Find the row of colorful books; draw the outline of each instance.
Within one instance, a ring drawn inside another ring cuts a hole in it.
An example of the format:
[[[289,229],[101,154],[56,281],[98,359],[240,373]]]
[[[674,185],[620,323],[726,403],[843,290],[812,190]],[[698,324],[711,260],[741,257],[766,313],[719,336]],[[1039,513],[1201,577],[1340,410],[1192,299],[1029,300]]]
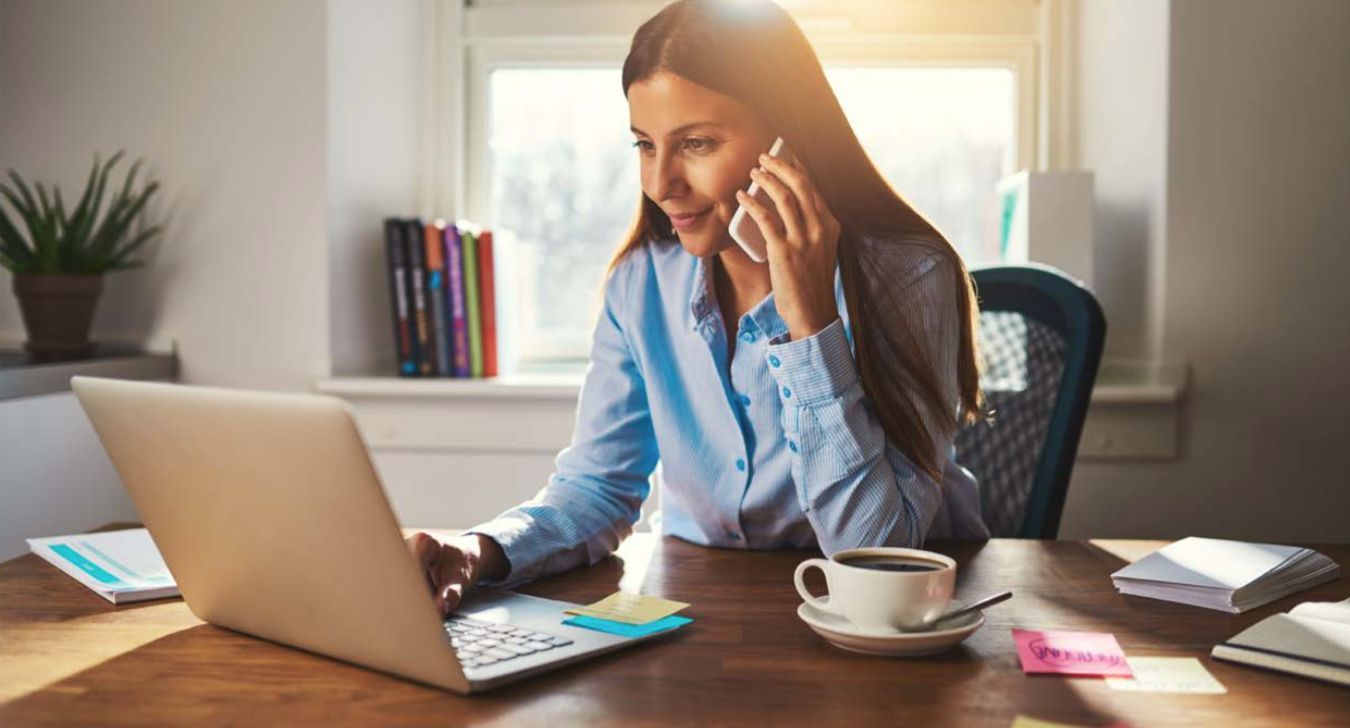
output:
[[[406,377],[496,377],[498,369],[492,232],[468,222],[449,224],[440,220],[425,222],[419,219],[386,218],[385,229],[398,373]]]

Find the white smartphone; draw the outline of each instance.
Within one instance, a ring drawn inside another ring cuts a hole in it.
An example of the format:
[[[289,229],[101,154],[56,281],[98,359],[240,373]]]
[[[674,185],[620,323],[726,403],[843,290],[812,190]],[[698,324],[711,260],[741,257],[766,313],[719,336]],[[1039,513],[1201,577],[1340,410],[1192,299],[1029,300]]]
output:
[[[767,258],[767,242],[757,223],[748,213],[744,207],[738,207],[729,224],[729,233],[751,259],[757,262],[765,262]],[[782,138],[778,137],[768,151],[768,155],[796,164],[796,159]],[[748,196],[765,203],[772,209],[776,209],[770,196],[753,180],[747,191]]]

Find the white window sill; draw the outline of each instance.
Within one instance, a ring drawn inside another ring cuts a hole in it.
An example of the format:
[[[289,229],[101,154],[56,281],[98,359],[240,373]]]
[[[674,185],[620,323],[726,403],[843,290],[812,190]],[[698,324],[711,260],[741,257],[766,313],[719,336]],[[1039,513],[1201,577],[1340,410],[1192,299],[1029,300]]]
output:
[[[315,391],[344,398],[485,399],[523,400],[577,400],[583,375],[579,370],[573,374],[520,374],[478,379],[432,378],[407,378],[387,376],[333,377],[319,380],[314,384]]]
[[[388,376],[338,376],[316,380],[314,387],[316,391],[341,397],[371,397],[545,399],[576,399],[584,374],[584,366],[558,368],[545,372],[522,373],[484,379],[408,378]],[[1108,361],[1102,363],[1091,399],[1091,405],[1161,405],[1179,403],[1184,398],[1189,378],[1186,366],[1130,361]]]
[[[566,444],[570,439],[584,368],[572,367],[548,372],[523,373],[489,379],[402,378],[390,376],[337,376],[315,381],[314,390],[350,401],[356,408],[371,447],[404,450],[475,449],[549,451]],[[1172,460],[1179,456],[1179,417],[1189,383],[1188,366],[1111,360],[1102,364],[1080,442],[1079,459],[1096,460]]]

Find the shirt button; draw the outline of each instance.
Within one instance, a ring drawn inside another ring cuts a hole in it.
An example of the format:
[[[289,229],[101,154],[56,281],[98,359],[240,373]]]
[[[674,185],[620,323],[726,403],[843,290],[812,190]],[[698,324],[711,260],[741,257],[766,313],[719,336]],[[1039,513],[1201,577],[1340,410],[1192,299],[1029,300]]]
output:
[[[745,472],[747,465],[745,459],[737,459],[735,464],[738,471]]]
[[[786,398],[790,398],[792,395],[791,390],[787,387],[783,387],[782,390],[783,396]]]
[[[738,400],[743,407],[747,407],[750,405],[750,401],[749,397],[743,394],[738,394],[737,397]]]
[[[742,331],[740,334],[740,339],[747,343],[751,343],[755,341],[756,337],[754,333],[750,331]]]
[[[788,440],[788,447],[793,453],[797,453],[799,450],[798,445],[792,440]]]
[[[768,360],[772,367],[776,368],[780,367],[781,363],[780,359],[774,355],[769,355]]]

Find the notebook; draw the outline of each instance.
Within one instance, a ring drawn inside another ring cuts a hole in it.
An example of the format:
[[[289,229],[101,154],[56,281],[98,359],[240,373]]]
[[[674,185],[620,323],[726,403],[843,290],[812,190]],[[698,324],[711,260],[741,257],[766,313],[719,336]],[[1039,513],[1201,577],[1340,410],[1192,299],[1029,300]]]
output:
[[[1305,602],[1287,613],[1276,614],[1261,621],[1211,650],[1212,657],[1350,686],[1350,599],[1339,602]]]
[[[1119,593],[1187,604],[1237,614],[1335,578],[1339,575],[1339,566],[1325,555],[1307,548],[1194,537],[1188,537],[1162,548],[1112,574],[1113,581]]]
[[[105,599],[115,604],[179,596],[179,590],[146,528],[132,529],[27,540],[30,550]]]

